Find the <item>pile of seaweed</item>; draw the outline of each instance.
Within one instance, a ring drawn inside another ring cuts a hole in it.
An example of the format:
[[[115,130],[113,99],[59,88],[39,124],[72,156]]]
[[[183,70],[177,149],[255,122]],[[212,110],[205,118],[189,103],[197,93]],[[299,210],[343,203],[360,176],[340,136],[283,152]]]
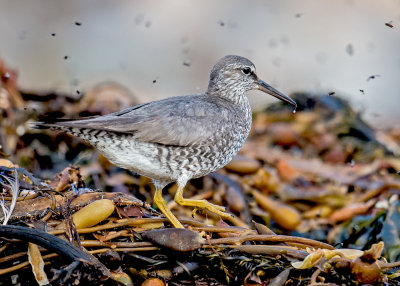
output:
[[[330,95],[296,94],[292,96],[299,105],[297,114],[280,102],[254,114],[252,131],[241,151],[226,167],[203,178],[192,180],[185,189],[185,198],[204,199],[226,207],[233,216],[229,221],[224,221],[210,212],[181,207],[172,201],[177,186],[171,185],[164,190],[164,198],[186,229],[174,229],[153,205],[154,187],[150,180],[114,166],[89,145],[66,134],[30,129],[29,122],[38,120],[39,116],[62,116],[69,117],[106,114],[137,103],[134,96],[118,84],[107,82],[79,94],[35,93],[20,90],[17,85],[17,73],[0,61],[0,111],[1,115],[0,138],[0,190],[1,194],[0,231],[0,283],[6,285],[19,283],[23,285],[55,283],[65,285],[91,283],[134,285],[225,285],[303,285],[325,283],[343,285],[383,283],[390,285],[399,285],[400,245],[399,238],[400,216],[398,199],[400,191],[400,129],[375,130],[342,98]]]

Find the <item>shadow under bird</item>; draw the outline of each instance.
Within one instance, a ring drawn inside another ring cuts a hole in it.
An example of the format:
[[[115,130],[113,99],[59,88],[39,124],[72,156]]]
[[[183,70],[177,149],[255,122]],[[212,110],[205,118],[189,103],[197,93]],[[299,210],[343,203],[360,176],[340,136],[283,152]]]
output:
[[[236,155],[248,136],[252,122],[252,113],[249,101],[245,93],[250,90],[259,89],[296,107],[296,102],[258,78],[254,64],[249,60],[240,56],[228,55],[219,60],[211,70],[208,88],[204,94],[179,96],[137,105],[111,114],[92,118],[45,123],[41,122],[34,123],[36,128],[57,130],[65,132],[82,139],[93,145],[107,158],[116,165],[152,179],[156,188],[154,201],[162,213],[167,217],[174,227],[183,228],[183,226],[168,208],[162,197],[162,189],[171,182],[177,182],[178,188],[174,200],[180,205],[206,209],[226,219],[230,217],[222,206],[215,205],[205,200],[183,199],[183,189],[189,180],[204,176],[223,167]]]

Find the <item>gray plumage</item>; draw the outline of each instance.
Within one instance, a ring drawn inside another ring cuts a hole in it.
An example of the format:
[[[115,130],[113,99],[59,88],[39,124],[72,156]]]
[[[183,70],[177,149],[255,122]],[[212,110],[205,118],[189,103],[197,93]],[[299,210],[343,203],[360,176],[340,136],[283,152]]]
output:
[[[243,57],[235,56],[225,56],[212,69],[207,90],[204,94],[174,97],[142,104],[117,112],[108,115],[87,119],[46,123],[37,123],[38,128],[49,128],[66,132],[83,139],[93,145],[113,163],[118,166],[132,170],[153,180],[157,187],[161,188],[171,182],[177,182],[182,189],[190,179],[203,176],[224,166],[235,156],[245,141],[251,128],[252,116],[250,104],[245,94],[247,90],[258,89],[271,94],[294,105],[294,101],[271,87],[257,77],[253,63]]]

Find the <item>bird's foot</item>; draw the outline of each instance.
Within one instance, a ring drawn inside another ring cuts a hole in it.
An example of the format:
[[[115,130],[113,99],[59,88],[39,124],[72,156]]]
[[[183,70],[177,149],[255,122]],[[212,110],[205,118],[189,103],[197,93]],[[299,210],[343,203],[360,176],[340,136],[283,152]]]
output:
[[[199,208],[200,209],[206,209],[211,212],[216,214],[226,219],[231,218],[231,215],[225,212],[226,208],[225,207],[213,204],[205,200],[197,200],[183,199],[184,198],[175,201],[179,204],[179,205],[195,207],[195,208],[192,213],[193,217],[195,215]]]
[[[223,219],[231,219],[232,215],[225,212],[226,208],[222,206],[216,205],[211,203],[206,200],[199,200],[187,199],[183,198],[183,188],[178,187],[178,189],[176,193],[175,198],[176,203],[182,206],[187,206],[194,207],[195,209],[192,214],[193,216],[197,211],[197,209],[206,209],[209,211],[218,215]]]

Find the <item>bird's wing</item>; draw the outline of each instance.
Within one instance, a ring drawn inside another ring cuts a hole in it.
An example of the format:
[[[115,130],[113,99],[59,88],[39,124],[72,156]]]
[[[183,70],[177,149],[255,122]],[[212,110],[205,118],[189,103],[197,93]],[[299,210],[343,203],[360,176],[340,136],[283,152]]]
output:
[[[206,141],[225,128],[235,116],[232,112],[232,104],[222,99],[210,99],[200,95],[194,96],[175,97],[143,104],[136,106],[114,113],[89,119],[59,122],[54,124],[62,126],[103,130],[131,134],[139,141],[156,143],[165,145],[186,146]]]

